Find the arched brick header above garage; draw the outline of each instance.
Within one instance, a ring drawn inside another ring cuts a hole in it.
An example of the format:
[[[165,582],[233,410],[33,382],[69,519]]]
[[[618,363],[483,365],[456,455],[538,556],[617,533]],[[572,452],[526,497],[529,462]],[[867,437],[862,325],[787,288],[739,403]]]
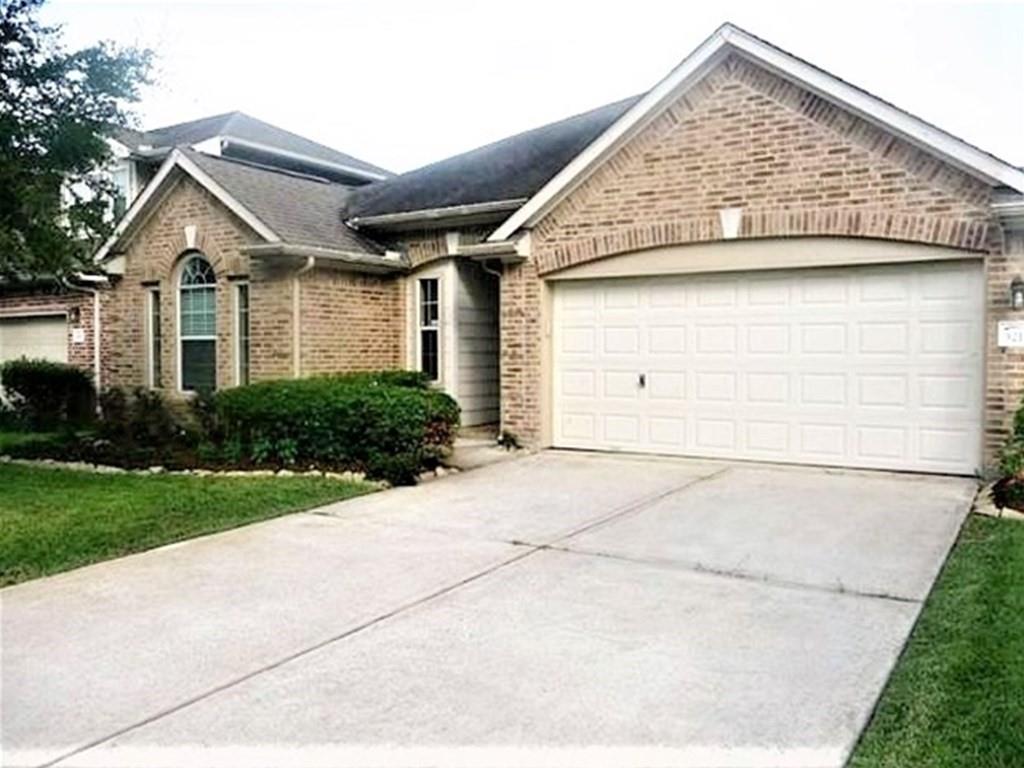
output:
[[[937,157],[739,56],[730,55],[687,91],[557,205],[534,227],[532,245],[540,275],[583,262],[640,249],[724,239],[720,211],[739,208],[738,238],[809,236],[869,237],[947,246],[971,250],[990,250],[999,233],[990,213],[991,187]]]

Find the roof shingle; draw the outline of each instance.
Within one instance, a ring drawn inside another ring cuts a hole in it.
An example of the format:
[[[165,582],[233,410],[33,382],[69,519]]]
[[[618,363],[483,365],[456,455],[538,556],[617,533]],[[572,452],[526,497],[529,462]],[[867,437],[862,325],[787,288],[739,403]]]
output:
[[[372,216],[530,197],[634,104],[640,97],[634,96],[560,121],[537,128],[403,174],[353,190],[344,215],[349,218]]]
[[[383,247],[348,227],[340,216],[345,199],[352,191],[348,186],[235,160],[211,156],[187,149],[181,151],[242,205],[265,224],[285,242],[298,245],[310,245],[376,255],[385,253]]]

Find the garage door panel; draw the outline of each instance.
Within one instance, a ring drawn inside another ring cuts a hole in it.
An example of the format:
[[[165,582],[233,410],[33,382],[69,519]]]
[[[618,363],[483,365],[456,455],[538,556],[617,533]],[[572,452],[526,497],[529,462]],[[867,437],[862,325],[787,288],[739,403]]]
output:
[[[24,357],[39,358],[66,363],[68,355],[68,332],[67,321],[64,315],[13,317],[0,317],[0,362]]]
[[[972,473],[980,463],[983,342],[983,283],[979,260],[706,277],[680,276],[576,282],[555,287],[555,444],[561,446],[962,473]]]

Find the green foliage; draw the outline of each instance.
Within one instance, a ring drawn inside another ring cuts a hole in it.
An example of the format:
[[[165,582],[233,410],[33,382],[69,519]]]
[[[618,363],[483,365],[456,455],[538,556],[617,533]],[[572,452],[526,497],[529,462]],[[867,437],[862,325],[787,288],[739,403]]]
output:
[[[418,471],[437,461],[443,451],[453,443],[459,420],[459,406],[447,395],[426,386],[422,377],[401,372],[386,372],[264,382],[217,393],[218,422],[226,440],[236,442],[253,462],[285,465],[313,463],[318,465],[361,468],[371,476],[399,484],[413,482]]]
[[[1012,431],[1000,454],[1000,470],[1003,478],[1017,478],[1024,479],[1024,407],[1020,407],[1014,415]]]
[[[201,477],[177,475],[102,474],[0,464],[0,587],[123,555],[371,492],[374,488],[367,484],[315,477],[263,478]]]
[[[137,387],[130,396],[118,388],[112,388],[103,392],[100,397],[101,419],[99,423],[99,433],[101,437],[113,442],[157,447],[168,444],[180,439],[184,432],[159,392]]]
[[[148,83],[152,52],[105,42],[71,53],[62,46],[59,28],[43,26],[35,16],[43,0],[0,0],[0,275],[14,278],[47,275],[64,275],[82,267],[113,225],[108,214],[115,189],[100,169],[111,159],[105,138],[134,121],[124,105],[138,100],[140,86]]]
[[[1024,752],[1024,592],[1024,525],[1016,521],[972,515],[967,521],[888,684],[870,724],[849,764],[853,768],[1008,768],[1021,765]]]
[[[47,360],[21,358],[0,364],[0,382],[12,408],[30,428],[37,430],[53,429],[58,427],[81,425],[91,420],[95,395],[90,375],[77,367]]]

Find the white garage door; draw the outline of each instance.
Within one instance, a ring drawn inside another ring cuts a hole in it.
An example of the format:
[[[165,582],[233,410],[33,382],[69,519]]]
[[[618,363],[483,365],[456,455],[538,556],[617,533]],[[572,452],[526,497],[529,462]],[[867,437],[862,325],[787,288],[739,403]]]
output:
[[[43,316],[8,318],[0,318],[0,362],[21,357],[42,358],[66,363],[68,347],[66,317],[62,316]]]
[[[554,444],[567,447],[970,474],[980,465],[983,349],[983,281],[980,261],[955,261],[883,266],[761,272],[726,275],[568,281],[557,282],[554,295]]]

